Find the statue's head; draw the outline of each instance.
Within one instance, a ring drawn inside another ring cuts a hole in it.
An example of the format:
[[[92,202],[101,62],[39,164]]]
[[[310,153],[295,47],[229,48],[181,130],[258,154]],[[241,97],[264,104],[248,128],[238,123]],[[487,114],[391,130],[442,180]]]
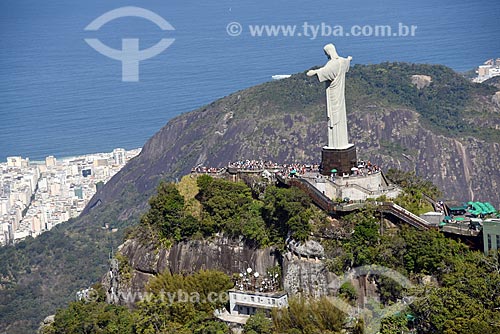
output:
[[[339,56],[336,51],[336,49],[334,45],[330,43],[324,46],[324,51],[328,58],[331,59],[338,59],[339,57]]]

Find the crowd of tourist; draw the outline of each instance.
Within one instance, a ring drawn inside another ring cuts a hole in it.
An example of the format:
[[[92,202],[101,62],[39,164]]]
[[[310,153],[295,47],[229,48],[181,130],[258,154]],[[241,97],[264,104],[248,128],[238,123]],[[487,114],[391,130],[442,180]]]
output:
[[[250,170],[252,171],[268,169],[276,169],[280,168],[280,165],[271,161],[257,160],[240,160],[242,161],[231,162],[228,164],[228,168],[232,168],[242,170]]]
[[[354,167],[351,171],[354,176],[361,176],[370,175],[378,172],[381,170],[379,166],[371,163],[371,161],[358,160],[357,167]]]
[[[312,173],[319,172],[319,165],[315,164],[282,164],[284,165],[280,165],[280,169],[279,170],[276,174],[283,177],[295,177],[300,175],[304,175],[307,171],[308,172]]]
[[[191,169],[191,173],[206,174],[220,174],[224,172],[225,172],[226,168],[224,167],[220,168],[212,167],[200,166],[202,165],[194,167]]]
[[[195,167],[190,171],[193,173],[206,174],[221,174],[228,170],[249,171],[265,171],[263,170],[274,171],[278,176],[285,177],[294,177],[306,174],[307,173],[319,173],[319,164],[304,164],[300,163],[288,164],[280,164],[272,161],[260,160],[240,160],[233,162],[229,162],[227,167],[208,167],[200,165]],[[377,165],[373,164],[369,161],[359,160],[356,167],[352,167],[351,174],[353,176],[364,176],[379,172],[381,168]]]
[[[227,167],[218,168],[216,167],[208,167],[200,165],[192,168],[191,172],[201,174],[219,174],[228,170],[249,171],[265,171],[263,170],[273,171],[280,176],[287,177],[297,175],[302,175],[308,172],[319,172],[319,164],[301,164],[297,163],[293,164],[279,164],[271,161],[257,160],[242,160],[228,163]]]
[[[435,211],[438,212],[444,213],[445,212],[444,203],[443,201],[437,201],[435,204]]]

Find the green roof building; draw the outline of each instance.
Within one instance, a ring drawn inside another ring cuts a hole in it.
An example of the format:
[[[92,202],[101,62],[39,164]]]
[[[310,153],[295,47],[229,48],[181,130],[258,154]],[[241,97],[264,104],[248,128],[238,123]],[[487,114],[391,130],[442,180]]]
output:
[[[500,249],[500,219],[488,219],[483,222],[483,233],[484,253],[487,255],[490,251]]]

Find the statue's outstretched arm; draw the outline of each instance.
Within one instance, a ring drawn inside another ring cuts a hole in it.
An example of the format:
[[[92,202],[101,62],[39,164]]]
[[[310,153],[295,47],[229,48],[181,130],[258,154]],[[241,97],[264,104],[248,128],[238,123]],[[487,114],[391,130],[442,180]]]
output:
[[[317,74],[317,70],[310,70],[305,74],[308,76],[313,76]]]
[[[311,77],[312,76],[316,75],[325,67],[320,68],[315,70],[310,70],[306,72],[306,75]],[[353,59],[352,56],[348,56],[347,58],[350,62]]]

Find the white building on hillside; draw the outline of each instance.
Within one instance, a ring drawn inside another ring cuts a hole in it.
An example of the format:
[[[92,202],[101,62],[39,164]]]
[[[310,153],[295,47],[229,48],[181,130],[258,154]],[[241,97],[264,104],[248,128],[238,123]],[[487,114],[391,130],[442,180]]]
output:
[[[286,292],[274,292],[264,293],[260,292],[238,291],[239,290],[229,290],[230,307],[229,311],[231,315],[252,315],[261,310],[267,313],[273,308],[281,308],[288,307],[288,296]]]

